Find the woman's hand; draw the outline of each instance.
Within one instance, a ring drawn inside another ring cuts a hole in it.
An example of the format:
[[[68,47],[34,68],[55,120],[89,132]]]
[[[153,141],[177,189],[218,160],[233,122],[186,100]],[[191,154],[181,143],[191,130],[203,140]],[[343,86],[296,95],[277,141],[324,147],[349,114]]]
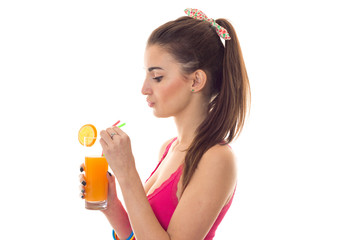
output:
[[[115,203],[119,201],[117,195],[116,189],[115,178],[109,171],[107,175],[108,182],[108,186],[107,207],[108,205],[107,209],[111,209],[111,208]],[[85,199],[86,193],[86,179],[84,174],[82,173],[79,175],[80,187],[79,185],[80,193],[80,197],[83,199]],[[86,165],[82,164],[80,166],[80,172],[83,172],[85,170],[85,166]],[[103,212],[107,210],[102,210]]]
[[[100,140],[100,144],[102,145],[103,151],[109,165],[117,177],[123,176],[127,173],[129,169],[135,167],[135,163],[134,158],[132,153],[131,144],[129,136],[118,127],[114,126],[115,127],[108,128],[105,132],[104,130],[100,132],[101,139]]]

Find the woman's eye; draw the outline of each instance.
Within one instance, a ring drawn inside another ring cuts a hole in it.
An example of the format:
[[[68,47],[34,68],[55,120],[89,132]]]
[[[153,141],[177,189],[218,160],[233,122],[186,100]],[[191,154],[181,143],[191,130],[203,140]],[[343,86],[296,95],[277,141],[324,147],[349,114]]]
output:
[[[154,77],[153,79],[157,81],[158,82],[160,82],[162,80],[163,76],[158,76],[160,77]]]

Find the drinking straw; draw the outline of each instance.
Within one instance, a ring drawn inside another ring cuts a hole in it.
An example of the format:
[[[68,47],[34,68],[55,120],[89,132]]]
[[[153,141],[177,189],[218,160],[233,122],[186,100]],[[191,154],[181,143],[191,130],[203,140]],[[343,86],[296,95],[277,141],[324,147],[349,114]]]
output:
[[[120,123],[120,120],[117,121],[117,122],[112,125],[115,126]]]

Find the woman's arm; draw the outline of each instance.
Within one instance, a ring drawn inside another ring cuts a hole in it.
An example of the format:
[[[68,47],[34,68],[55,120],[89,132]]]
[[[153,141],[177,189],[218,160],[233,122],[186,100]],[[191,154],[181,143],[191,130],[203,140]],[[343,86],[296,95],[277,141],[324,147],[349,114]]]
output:
[[[109,182],[108,199],[110,201],[108,205],[112,206],[107,209],[102,211],[115,231],[117,235],[120,239],[126,239],[130,235],[132,230],[131,228],[130,221],[128,215],[121,202],[117,196],[115,182],[115,177],[110,175],[107,176]],[[166,147],[172,139],[170,139],[161,146],[159,154],[159,162],[162,157],[164,153]]]
[[[115,181],[115,177],[109,175],[107,176],[109,184],[108,197],[108,206],[109,206],[106,210],[102,210],[102,211],[115,231],[117,235],[120,239],[127,239],[130,235],[132,231],[128,215],[121,202],[117,197]]]
[[[144,188],[135,166],[135,161],[132,153],[130,139],[127,134],[118,128],[110,128],[105,131],[100,132],[101,137],[100,142],[102,146],[104,154],[120,186],[125,203],[131,225],[137,240],[141,240],[143,239],[150,240],[154,239],[159,240],[168,240],[169,238],[167,232],[162,227],[154,214],[146,196]],[[118,133],[111,138],[109,134],[112,132]]]

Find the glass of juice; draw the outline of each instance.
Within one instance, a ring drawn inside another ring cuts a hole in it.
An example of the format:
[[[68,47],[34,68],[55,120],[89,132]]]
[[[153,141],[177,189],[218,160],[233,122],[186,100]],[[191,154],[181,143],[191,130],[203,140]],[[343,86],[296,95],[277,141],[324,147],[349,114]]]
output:
[[[102,149],[100,143],[99,144],[100,137],[85,137],[84,140],[85,143],[93,143],[91,144],[84,144],[85,158],[85,178],[86,182],[85,191],[85,208],[92,210],[105,210],[107,207],[107,203],[108,183],[107,176],[108,166],[106,158],[102,154]]]

